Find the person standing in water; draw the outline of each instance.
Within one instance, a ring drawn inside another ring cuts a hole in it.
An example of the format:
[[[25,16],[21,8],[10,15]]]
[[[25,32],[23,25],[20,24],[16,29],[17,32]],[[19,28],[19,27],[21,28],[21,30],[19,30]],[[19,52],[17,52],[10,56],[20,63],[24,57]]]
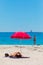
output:
[[[34,40],[34,45],[36,45],[36,36],[34,34],[33,42]]]

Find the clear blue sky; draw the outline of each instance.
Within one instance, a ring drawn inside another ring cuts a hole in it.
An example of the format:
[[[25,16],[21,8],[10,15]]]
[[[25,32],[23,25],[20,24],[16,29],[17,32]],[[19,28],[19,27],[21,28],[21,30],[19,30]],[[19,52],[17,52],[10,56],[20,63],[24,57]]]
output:
[[[3,32],[1,31],[5,32],[6,30],[6,32],[19,31],[27,31],[27,32],[31,30],[36,31],[43,31],[43,0],[0,0],[0,31]]]

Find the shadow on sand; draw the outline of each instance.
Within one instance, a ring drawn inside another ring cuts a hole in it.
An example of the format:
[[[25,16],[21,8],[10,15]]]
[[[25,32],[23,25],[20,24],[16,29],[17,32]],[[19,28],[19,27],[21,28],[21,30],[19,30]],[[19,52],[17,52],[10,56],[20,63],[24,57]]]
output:
[[[9,58],[17,59],[24,58],[31,58],[29,57],[18,57],[20,58],[9,56]]]

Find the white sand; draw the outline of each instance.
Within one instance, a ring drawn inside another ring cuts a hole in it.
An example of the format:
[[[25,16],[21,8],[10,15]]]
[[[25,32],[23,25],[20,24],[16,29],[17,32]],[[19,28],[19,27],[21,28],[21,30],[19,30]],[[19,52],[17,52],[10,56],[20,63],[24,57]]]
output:
[[[16,47],[18,46],[14,46],[10,45],[12,46],[8,45],[3,45],[5,46],[0,45],[0,65],[43,65],[43,46],[21,46],[21,49],[20,49],[20,46]],[[8,58],[4,57],[5,52],[6,53],[10,53],[8,54],[15,52],[16,51],[20,51],[21,50],[21,51],[22,55],[26,57],[31,57],[29,58],[24,58],[16,59],[18,58],[15,59],[7,57]]]

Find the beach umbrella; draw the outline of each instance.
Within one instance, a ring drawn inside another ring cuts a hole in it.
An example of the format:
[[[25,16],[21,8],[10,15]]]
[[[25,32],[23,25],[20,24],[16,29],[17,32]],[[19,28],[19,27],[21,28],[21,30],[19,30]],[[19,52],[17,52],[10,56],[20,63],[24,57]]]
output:
[[[22,39],[30,39],[32,37],[30,35],[25,32],[16,32],[10,36],[12,37],[10,38]]]
[[[30,39],[32,37],[30,35],[25,32],[16,32],[10,36],[12,37],[10,38],[21,39],[19,40],[26,39]]]

